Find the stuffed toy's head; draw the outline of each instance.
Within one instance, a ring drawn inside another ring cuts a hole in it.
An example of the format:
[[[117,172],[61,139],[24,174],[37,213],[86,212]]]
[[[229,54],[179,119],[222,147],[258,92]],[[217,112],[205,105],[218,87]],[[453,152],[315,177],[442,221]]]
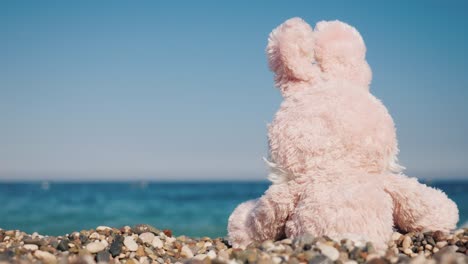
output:
[[[335,174],[345,174],[351,171],[359,171],[378,174],[387,171],[398,171],[402,168],[397,163],[398,148],[393,120],[384,105],[370,93],[371,70],[365,59],[366,48],[363,40],[357,29],[338,21],[321,21],[313,29],[300,18],[292,18],[281,25],[270,34],[267,50],[270,68],[275,74],[275,83],[285,99],[269,128],[270,165],[284,174],[289,179],[302,175]]]

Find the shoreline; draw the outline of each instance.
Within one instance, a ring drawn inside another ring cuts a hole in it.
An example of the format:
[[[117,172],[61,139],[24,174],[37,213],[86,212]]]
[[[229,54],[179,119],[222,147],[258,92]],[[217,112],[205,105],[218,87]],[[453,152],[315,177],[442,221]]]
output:
[[[183,236],[173,237],[171,230],[160,230],[149,225],[142,224],[131,227],[114,228],[102,226],[89,230],[84,230],[61,236],[43,236],[36,233],[28,234],[18,230],[0,230],[0,264],[7,263],[42,263],[46,264],[69,263],[84,263],[88,264],[103,263],[126,263],[130,264],[145,263],[189,263],[194,264],[201,263],[205,264],[238,263],[289,263],[293,264],[304,263],[345,263],[349,264],[366,263],[468,263],[468,228],[456,230],[450,234],[445,234],[439,231],[433,232],[400,234],[395,232],[392,236],[387,252],[383,255],[378,254],[371,243],[361,243],[348,240],[334,241],[325,236],[316,238],[306,235],[297,239],[285,239],[278,241],[268,241],[251,245],[244,250],[231,248],[225,239],[204,237],[200,238],[194,238]]]

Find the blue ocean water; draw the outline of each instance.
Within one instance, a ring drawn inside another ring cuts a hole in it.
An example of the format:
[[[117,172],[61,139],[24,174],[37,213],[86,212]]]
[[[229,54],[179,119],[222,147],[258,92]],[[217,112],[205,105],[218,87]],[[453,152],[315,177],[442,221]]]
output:
[[[94,228],[100,225],[118,227],[143,223],[150,224],[161,229],[171,229],[176,235],[203,236],[217,237],[226,235],[227,220],[231,212],[240,202],[260,196],[269,186],[269,182],[164,182],[142,183],[53,183],[0,183],[0,228],[7,229],[19,229],[30,233],[36,231],[42,234],[53,235],[62,235],[74,231]],[[468,222],[468,181],[443,181],[429,184],[445,191],[457,204],[460,210],[460,226]]]

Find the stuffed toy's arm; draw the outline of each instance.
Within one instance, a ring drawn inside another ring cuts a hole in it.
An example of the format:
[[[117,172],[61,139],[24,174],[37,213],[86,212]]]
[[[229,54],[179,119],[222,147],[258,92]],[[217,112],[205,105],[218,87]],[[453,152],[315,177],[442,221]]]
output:
[[[233,247],[240,247],[244,248],[254,241],[263,241],[269,239],[275,240],[284,235],[284,227],[287,219],[294,206],[294,200],[291,194],[287,183],[277,183],[271,185],[262,197],[256,200],[251,200],[239,205],[232,214],[229,219],[228,228],[228,232],[229,240]]]
[[[416,179],[400,174],[389,174],[384,181],[385,186],[385,190],[392,197],[394,205],[394,209],[393,213],[394,223],[400,230],[408,232],[413,231],[421,231],[426,229],[435,230],[448,231],[455,228],[459,219],[457,206],[453,201],[448,198],[446,194],[439,190],[432,188],[420,183]]]

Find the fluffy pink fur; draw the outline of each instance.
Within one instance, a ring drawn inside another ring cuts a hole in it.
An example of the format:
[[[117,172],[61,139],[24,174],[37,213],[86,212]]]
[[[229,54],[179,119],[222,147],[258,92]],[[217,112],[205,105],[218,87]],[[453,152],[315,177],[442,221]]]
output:
[[[276,84],[284,95],[284,100],[269,127],[269,156],[271,161],[267,161],[271,169],[270,178],[273,183],[261,198],[243,203],[236,208],[229,219],[228,229],[230,241],[234,247],[244,247],[254,241],[262,241],[268,239],[278,239],[285,236],[295,238],[307,232],[317,236],[326,235],[338,239],[346,237],[363,239],[372,241],[383,250],[395,227],[406,232],[427,229],[447,231],[455,227],[458,220],[458,210],[455,204],[441,191],[428,187],[402,174],[397,159],[398,149],[394,123],[385,106],[369,92],[371,71],[365,59],[366,48],[362,38],[356,29],[339,21],[319,22],[314,30],[300,18],[293,18],[282,24],[270,34],[267,50],[270,68],[276,73]]]

